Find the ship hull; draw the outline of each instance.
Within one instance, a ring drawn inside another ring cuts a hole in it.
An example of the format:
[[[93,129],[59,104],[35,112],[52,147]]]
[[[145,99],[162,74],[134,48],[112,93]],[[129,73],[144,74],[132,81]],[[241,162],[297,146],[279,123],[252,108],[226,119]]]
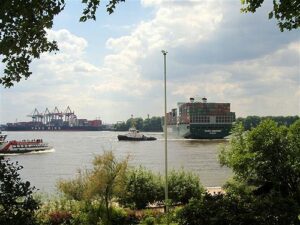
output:
[[[74,127],[68,126],[6,126],[4,129],[7,131],[100,131],[104,129],[102,127],[86,126],[72,126]]]
[[[170,136],[179,138],[196,139],[222,139],[228,136],[233,125],[229,124],[179,124],[177,125],[168,125],[167,127],[167,131]]]
[[[145,137],[147,136],[139,137],[129,137],[126,135],[118,135],[118,140],[121,141],[153,141],[157,139],[154,137]]]
[[[19,154],[26,153],[37,152],[41,152],[45,151],[50,150],[53,148],[51,147],[39,147],[33,148],[27,147],[29,148],[15,148],[11,150],[6,151],[0,150],[0,154]]]
[[[6,134],[2,134],[2,132],[0,132],[0,154],[4,154],[21,153],[37,152],[44,151],[52,149],[53,148],[47,144],[49,143],[44,143],[42,139],[27,140],[17,141],[16,140],[8,141],[5,140],[7,136]]]

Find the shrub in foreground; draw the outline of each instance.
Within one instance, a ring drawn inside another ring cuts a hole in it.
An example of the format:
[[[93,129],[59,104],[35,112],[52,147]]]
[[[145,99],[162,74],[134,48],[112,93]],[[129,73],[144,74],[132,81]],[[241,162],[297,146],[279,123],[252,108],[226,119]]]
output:
[[[0,160],[0,224],[11,225],[32,225],[36,224],[34,215],[34,211],[38,208],[39,204],[33,197],[34,187],[31,187],[29,181],[23,182],[20,177],[19,172],[23,167],[18,165],[18,162],[14,163],[10,162],[8,159],[4,159],[1,155]]]
[[[299,208],[292,199],[280,198],[256,198],[252,196],[244,197],[242,198],[228,194],[221,194],[215,195],[205,194],[202,199],[193,199],[187,205],[182,208],[178,214],[178,219],[180,225],[240,225],[299,225],[299,220],[297,215],[299,212]]]
[[[168,175],[168,181],[169,199],[174,203],[176,203],[187,204],[191,198],[200,198],[203,193],[204,193],[204,189],[200,182],[200,180],[199,176],[191,172],[185,171],[182,169],[178,171],[174,170],[172,170]]]
[[[143,167],[135,168],[128,171],[124,188],[125,190],[124,194],[119,197],[120,203],[126,206],[133,208],[140,209],[144,209],[149,203],[153,203],[160,200],[160,197],[163,190],[161,176],[152,172],[153,171],[147,169]]]
[[[105,209],[105,214],[101,214],[101,218],[104,222],[104,224],[112,224],[112,208],[113,198],[122,195],[124,188],[126,171],[127,171],[128,158],[122,160],[118,160],[112,151],[108,151],[100,155],[94,157],[93,164],[93,169],[80,174],[74,179],[68,180],[61,180],[58,185],[59,190],[64,193],[65,196],[74,199],[84,201],[84,202],[89,201],[98,200]]]
[[[258,126],[250,131],[245,132],[241,124],[237,124],[234,129],[229,145],[222,149],[220,159],[222,164],[232,168],[234,175],[233,181],[226,184],[226,195],[221,194],[213,196],[207,194],[201,199],[191,201],[179,214],[180,225],[215,225],[220,224],[227,225],[296,225],[300,224],[299,214],[300,210],[300,126],[300,119],[289,127],[283,126],[278,126],[274,121],[266,120],[261,122]]]
[[[278,126],[274,121],[266,120],[261,122],[258,126],[250,131],[245,132],[241,124],[237,124],[234,129],[229,145],[222,149],[220,156],[221,164],[227,166],[233,170],[236,180],[254,188],[255,195],[268,195],[276,197],[289,197],[294,198],[300,205],[300,129],[300,119],[289,127],[283,126]]]
[[[154,204],[158,202],[164,202],[164,179],[158,174],[156,174],[150,170],[142,167],[130,169],[126,177],[125,192],[123,196],[120,196],[119,200],[123,205],[128,206],[132,208],[143,209],[149,204]],[[191,172],[187,172],[182,169],[178,171],[173,170],[168,174],[169,192],[169,199],[174,203],[186,204],[192,198],[200,198],[204,190],[200,182],[199,176]]]

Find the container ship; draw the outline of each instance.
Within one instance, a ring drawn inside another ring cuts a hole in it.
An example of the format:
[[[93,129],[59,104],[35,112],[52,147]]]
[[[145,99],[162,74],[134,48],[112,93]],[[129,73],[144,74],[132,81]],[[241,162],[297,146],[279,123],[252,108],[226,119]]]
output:
[[[207,98],[203,98],[199,101],[194,98],[190,98],[190,102],[178,103],[178,108],[174,108],[171,112],[167,113],[167,132],[172,136],[181,137],[189,139],[222,139],[228,136],[232,127],[232,125],[235,120],[235,113],[230,111],[230,103],[208,103]]]
[[[64,112],[60,111],[56,106],[51,113],[47,107],[43,114],[36,109],[28,116],[32,118],[32,121],[28,122],[22,122],[8,123],[1,129],[8,131],[100,131],[106,129],[106,126],[101,123],[103,122],[99,119],[92,120],[82,119],[78,119],[74,112],[68,107]]]

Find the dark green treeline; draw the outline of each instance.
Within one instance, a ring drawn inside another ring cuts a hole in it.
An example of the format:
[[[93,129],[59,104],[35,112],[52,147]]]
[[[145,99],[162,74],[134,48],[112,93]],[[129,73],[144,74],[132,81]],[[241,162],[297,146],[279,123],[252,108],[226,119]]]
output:
[[[261,121],[268,119],[270,119],[274,121],[280,125],[284,125],[289,127],[292,124],[300,118],[300,117],[296,115],[297,116],[267,116],[263,117],[257,116],[248,116],[245,118],[238,118],[237,121],[242,123],[245,130],[249,130],[256,127],[260,124]]]
[[[130,127],[134,126],[135,127],[139,130],[143,131],[162,132],[162,117],[153,117],[144,119],[140,117],[136,118],[130,118],[125,122],[120,122],[114,125],[115,130],[118,131],[127,131]],[[244,126],[245,130],[249,130],[252,128],[257,127],[260,123],[262,121],[266,119],[270,119],[278,123],[278,125],[282,125],[289,126],[294,123],[294,122],[300,118],[297,114],[296,116],[267,116],[263,117],[257,116],[248,116],[245,118],[239,118],[238,117],[237,122],[242,122],[243,126]]]
[[[128,119],[126,122],[120,122],[114,125],[114,127],[116,130],[117,131],[127,131],[130,127],[134,126],[137,129],[142,131],[161,132],[162,132],[162,126],[161,117],[153,117],[144,119],[140,117],[136,118],[132,118]]]

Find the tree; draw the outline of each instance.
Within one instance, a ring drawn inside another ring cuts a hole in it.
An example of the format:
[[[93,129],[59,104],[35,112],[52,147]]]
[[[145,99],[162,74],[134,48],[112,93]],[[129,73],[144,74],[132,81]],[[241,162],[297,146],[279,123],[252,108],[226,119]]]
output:
[[[58,188],[67,196],[72,197],[78,200],[89,201],[96,199],[101,201],[104,205],[106,213],[105,212],[106,218],[102,218],[107,224],[111,224],[112,218],[112,208],[111,206],[113,197],[121,196],[124,190],[125,180],[128,162],[128,158],[120,161],[116,158],[112,151],[108,151],[103,153],[103,155],[95,156],[93,163],[93,170],[82,173],[76,178],[74,180],[60,181]]]
[[[35,188],[30,186],[30,184],[28,181],[24,182],[22,181],[18,172],[22,169],[22,166],[18,166],[18,162],[12,163],[8,160],[0,156],[0,224],[13,225],[32,225],[37,224],[35,220],[34,212],[39,206],[38,202],[34,199],[32,195]]]
[[[234,182],[227,184],[227,192],[239,197],[241,199],[248,198],[252,199],[249,206],[250,211],[254,211],[254,215],[271,224],[298,224],[300,219],[298,219],[300,208],[300,120],[297,120],[291,127],[279,126],[273,121],[268,119],[263,121],[255,128],[250,131],[244,132],[242,124],[237,124],[234,128],[230,144],[222,149],[220,156],[220,163],[229,167],[234,171]]]
[[[263,117],[255,116],[248,116],[245,118],[238,118],[237,121],[242,123],[245,130],[249,130],[258,126],[262,120],[269,119],[273,120],[279,124],[277,125],[284,125],[289,127],[291,125],[296,121],[299,120],[299,116],[295,115],[297,116],[267,116]]]
[[[269,19],[272,19],[273,17],[278,20],[278,25],[282,33],[285,30],[289,30],[296,29],[300,27],[300,2],[297,0],[273,0],[273,10],[269,12]],[[254,13],[263,4],[264,0],[241,0],[242,5],[245,6],[240,10],[243,12],[250,12]]]
[[[212,195],[207,193],[200,199],[193,199],[178,212],[179,225],[184,225],[245,225],[298,225],[299,221],[297,215],[299,212],[299,208],[291,198],[275,198],[271,199],[265,198],[256,198],[252,196],[237,196],[230,193]]]
[[[47,35],[46,30],[52,28],[54,16],[60,13],[64,7],[64,0],[50,1],[52,0],[35,0],[31,1],[21,0],[2,0],[0,6],[0,53],[3,57],[2,62],[6,64],[6,68],[4,70],[4,74],[0,79],[1,84],[6,87],[12,87],[14,82],[19,82],[23,76],[26,80],[30,76],[29,65],[34,58],[39,58],[42,52],[50,52],[58,50],[57,44],[55,41],[49,42],[46,36]]]
[[[155,116],[151,118],[147,118],[143,120],[143,118],[131,118],[126,121],[126,123],[124,122],[119,122],[113,126],[118,131],[127,131],[130,127],[134,126],[135,127],[139,130],[143,131],[160,132],[162,131],[162,128],[161,117],[155,117]]]
[[[143,119],[140,117],[136,118],[131,118],[126,121],[126,125],[128,128],[133,127],[134,127],[139,130],[142,130],[143,126]]]
[[[246,225],[250,224],[263,225],[298,225],[300,221],[299,213],[300,211],[300,119],[289,127],[284,126],[280,126],[275,122],[271,120],[263,120],[257,127],[245,132],[241,122],[234,127],[230,143],[222,149],[220,156],[221,164],[229,167],[233,170],[234,178],[224,186],[226,194],[211,195],[207,193],[200,198],[195,199],[189,202],[179,213],[179,224],[182,225],[214,225],[218,224],[229,225]]]
[[[229,145],[222,150],[220,157],[221,164],[232,168],[235,175],[235,179],[243,182],[254,187],[256,194],[272,194],[286,196],[296,197],[300,205],[300,166],[300,151],[299,147],[300,135],[296,132],[300,130],[300,120],[296,121],[289,129],[285,126],[278,126],[273,120],[263,120],[257,128],[244,133],[242,125],[238,124],[234,129],[233,135]]]
[[[58,15],[65,8],[65,0],[34,0],[30,1],[26,0],[1,0],[0,9],[0,54],[5,67],[4,72],[0,79],[0,83],[5,87],[10,87],[23,78],[27,79],[32,73],[29,68],[30,63],[35,59],[39,58],[42,53],[57,51],[58,49],[56,41],[49,41],[47,38],[47,34],[46,29],[52,29],[54,16]],[[79,21],[83,22],[89,19],[96,20],[96,10],[100,4],[100,0],[82,0],[82,3],[86,4],[86,8],[83,10],[83,14]],[[106,7],[110,15],[114,11],[116,4],[125,0],[110,0]]]
[[[103,201],[105,205],[107,218],[107,222],[111,221],[111,202],[113,197],[118,196],[124,191],[123,189],[125,182],[125,177],[128,163],[128,159],[119,162],[111,151],[109,151],[100,156],[96,156],[93,162],[94,168],[89,179],[88,187],[87,188],[88,196],[93,197],[99,197]]]
[[[151,120],[148,118],[146,118],[143,122],[143,128],[142,126],[143,131],[151,131]]]
[[[125,122],[118,122],[118,123],[114,125],[115,130],[118,131],[128,131],[129,128]]]
[[[162,130],[162,119],[161,117],[157,117],[153,116],[155,117],[151,117],[150,122],[151,131],[156,131],[161,132]]]
[[[254,216],[252,221],[250,215],[245,215],[244,210],[241,206],[241,203],[238,198],[230,198],[224,194],[220,194],[212,195],[206,192],[201,199],[193,199],[185,206],[178,212],[179,225],[216,225],[220,224],[225,225],[243,225],[254,224]],[[244,214],[242,218],[241,219],[241,214]]]

